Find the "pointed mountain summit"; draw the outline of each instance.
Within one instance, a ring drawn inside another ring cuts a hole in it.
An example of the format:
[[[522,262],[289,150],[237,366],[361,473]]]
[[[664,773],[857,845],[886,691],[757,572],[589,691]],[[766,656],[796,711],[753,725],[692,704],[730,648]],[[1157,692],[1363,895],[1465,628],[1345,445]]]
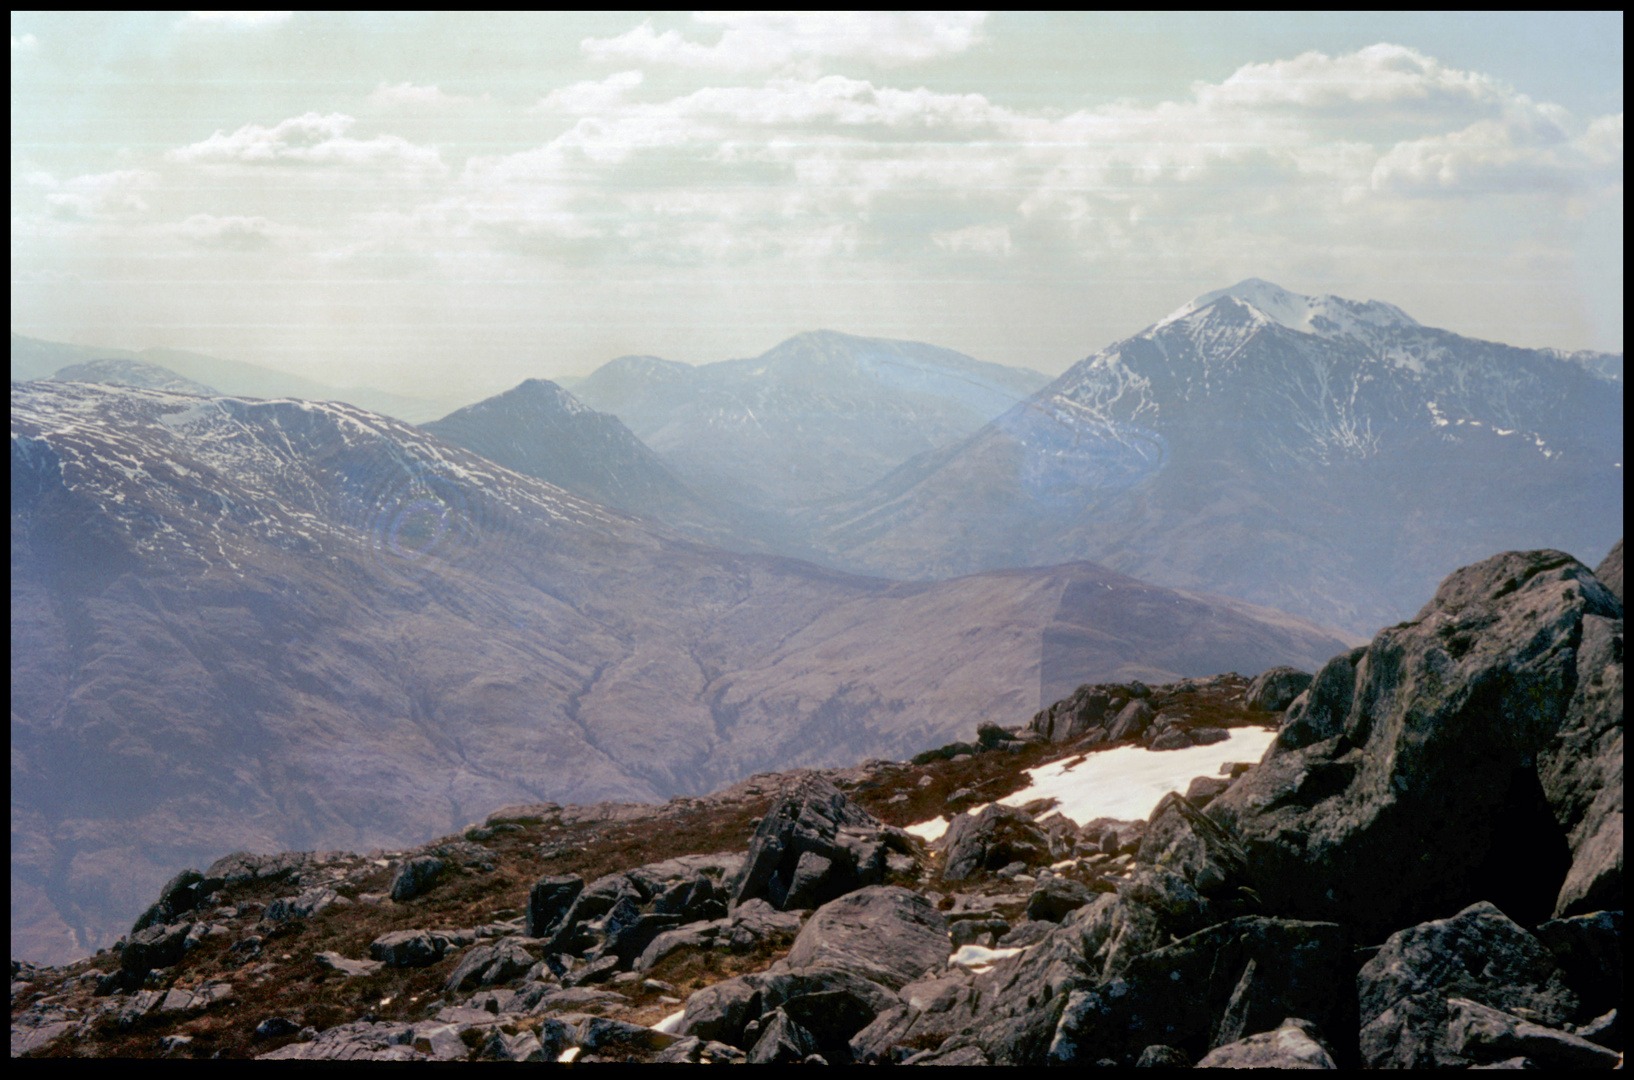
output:
[[[1394,305],[1376,301],[1357,302],[1331,295],[1313,297],[1296,294],[1263,279],[1249,278],[1230,287],[1206,293],[1185,304],[1155,325],[1160,328],[1179,321],[1230,298],[1268,320],[1291,330],[1329,338],[1368,336],[1372,330],[1399,327],[1418,327],[1418,323]]]
[[[594,410],[551,380],[528,379],[511,390],[458,410],[441,419],[421,426],[422,430],[522,474],[538,478],[599,503],[665,523],[697,537],[731,545],[735,529],[716,510],[697,497],[663,462],[615,416]]]
[[[1140,333],[1092,355],[961,443],[911,461],[862,494],[824,509],[819,539],[840,566],[899,577],[935,578],[1003,567],[1092,559],[1148,581],[1226,593],[1364,633],[1411,615],[1415,598],[1456,566],[1488,550],[1522,548],[1605,549],[1622,530],[1622,393],[1600,365],[1551,350],[1520,349],[1424,326],[1388,303],[1302,296],[1256,278],[1198,297]]]

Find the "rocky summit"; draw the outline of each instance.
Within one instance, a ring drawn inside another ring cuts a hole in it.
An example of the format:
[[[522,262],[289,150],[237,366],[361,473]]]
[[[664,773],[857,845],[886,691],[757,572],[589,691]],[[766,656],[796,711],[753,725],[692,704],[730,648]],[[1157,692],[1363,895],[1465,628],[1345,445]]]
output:
[[[519,805],[419,849],[367,853],[232,854],[175,875],[117,944],[67,968],[12,963],[12,1055],[763,1063],[781,1062],[1275,1068],[1621,1068],[1623,630],[1620,545],[1596,571],[1557,550],[1506,552],[1451,574],[1417,615],[1308,673],[1084,685],[1024,723],[984,725],[976,738],[899,762],[756,776],[714,794],[659,804]],[[1068,820],[1047,799],[1011,806],[1032,768],[1117,747],[1207,746],[1252,723],[1277,727],[1259,763],[1232,763],[1163,798],[1145,821]],[[935,841],[924,822],[953,817]]]

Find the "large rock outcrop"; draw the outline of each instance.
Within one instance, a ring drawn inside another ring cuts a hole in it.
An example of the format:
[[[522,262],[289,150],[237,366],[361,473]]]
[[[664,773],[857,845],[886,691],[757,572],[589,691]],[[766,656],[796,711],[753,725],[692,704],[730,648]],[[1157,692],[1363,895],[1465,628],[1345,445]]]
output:
[[[732,905],[752,899],[764,899],[779,909],[816,907],[857,888],[880,883],[884,878],[889,843],[908,849],[900,830],[891,830],[848,799],[828,781],[813,773],[775,803],[757,828],[741,873],[732,886]]]
[[[1556,914],[1621,904],[1621,604],[1589,569],[1561,551],[1509,552],[1453,573],[1413,620],[1381,631],[1369,647],[1336,657],[1317,674],[1305,700],[1290,707],[1282,736],[1263,762],[1210,804],[1208,817],[1239,833],[1249,852],[1253,886],[1269,906],[1301,917],[1342,921],[1371,937],[1485,899],[1529,926]],[[1513,865],[1517,846],[1527,851],[1525,867]]]

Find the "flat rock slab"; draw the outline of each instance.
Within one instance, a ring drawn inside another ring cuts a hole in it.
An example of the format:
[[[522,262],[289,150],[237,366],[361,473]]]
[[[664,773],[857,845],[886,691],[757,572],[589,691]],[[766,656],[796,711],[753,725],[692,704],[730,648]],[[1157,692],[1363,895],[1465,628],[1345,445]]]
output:
[[[846,970],[896,990],[921,977],[927,969],[944,965],[952,948],[945,918],[926,897],[897,886],[872,886],[847,895],[820,907],[802,929],[784,962],[791,968],[824,966]]]

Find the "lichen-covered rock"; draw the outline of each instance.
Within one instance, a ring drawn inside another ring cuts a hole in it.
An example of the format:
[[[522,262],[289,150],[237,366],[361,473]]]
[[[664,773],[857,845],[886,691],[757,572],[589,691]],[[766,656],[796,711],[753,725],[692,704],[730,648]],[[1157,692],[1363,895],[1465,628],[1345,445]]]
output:
[[[922,895],[897,886],[874,886],[846,895],[819,908],[802,928],[784,962],[791,968],[822,967],[842,969],[894,989],[920,977],[929,968],[945,963],[951,949],[945,917]]]
[[[133,935],[126,943],[120,957],[121,970],[129,974],[140,975],[154,968],[170,967],[180,960],[185,950],[192,923],[183,922],[149,927]]]
[[[548,938],[558,930],[572,906],[584,888],[583,878],[576,874],[541,877],[530,889],[526,928],[529,938]]]
[[[1623,538],[1619,538],[1605,558],[1595,569],[1595,575],[1615,597],[1620,605],[1624,604],[1623,583]]]
[[[403,1023],[360,1021],[330,1028],[318,1033],[316,1038],[309,1042],[296,1042],[259,1056],[263,1060],[416,1060],[425,1057],[410,1045],[414,1037],[414,1029]]]
[[[1330,1048],[1326,1046],[1316,1026],[1305,1020],[1289,1018],[1276,1030],[1260,1033],[1214,1049],[1198,1061],[1197,1068],[1334,1070],[1338,1068]]]
[[[420,929],[390,932],[375,939],[370,946],[370,957],[391,967],[426,967],[440,961],[450,947],[472,943],[468,932],[436,932]]]
[[[790,906],[790,890],[799,885],[795,899],[802,904],[818,905],[863,885],[883,879],[885,850],[879,839],[885,826],[821,777],[813,774],[779,799],[763,818],[754,835],[742,870],[731,890],[733,904],[761,897],[780,910]]]
[[[1612,1069],[1618,1066],[1622,1055],[1577,1035],[1535,1023],[1522,1017],[1464,998],[1450,998],[1447,1003],[1449,1015],[1448,1038],[1452,1049],[1461,1056],[1483,1064],[1524,1056],[1541,1069]]]
[[[1540,785],[1537,764],[1562,728],[1584,672],[1579,645],[1596,617],[1617,618],[1621,606],[1588,569],[1560,551],[1509,552],[1453,573],[1414,620],[1381,631],[1369,646],[1333,660],[1315,677],[1302,716],[1291,710],[1273,751],[1209,806],[1208,816],[1241,836],[1256,865],[1254,887],[1272,911],[1352,923],[1365,935],[1378,935],[1484,898],[1539,920],[1548,917],[1574,860],[1593,860],[1596,829],[1572,853]],[[1527,873],[1515,873],[1512,854],[1517,841],[1528,846]]]
[[[1451,918],[1430,921],[1394,933],[1357,975],[1361,1054],[1368,1067],[1464,1067],[1472,1062],[1450,1042],[1448,998],[1465,998],[1506,1012],[1524,1011],[1546,1026],[1559,1027],[1570,1021],[1580,1002],[1548,948],[1488,902],[1472,905]]]
[[[513,937],[500,940],[491,945],[478,945],[468,951],[447,979],[446,990],[451,993],[471,988],[497,985],[519,978],[532,968],[537,959],[527,951],[523,939]]]
[[[942,878],[947,881],[961,881],[985,872],[995,871],[1017,861],[1035,865],[1048,861],[1050,850],[1049,839],[1030,814],[1020,809],[993,803],[985,807],[977,814],[961,813],[952,820],[942,840],[945,856]]]
[[[783,1008],[779,1007],[762,1020],[759,1036],[748,1054],[748,1064],[798,1063],[819,1052],[816,1037],[789,1017]]]
[[[1309,687],[1313,678],[1311,674],[1286,665],[1267,669],[1251,681],[1245,695],[1245,703],[1248,708],[1270,712],[1279,712],[1288,708],[1289,704]]]
[[[400,867],[391,884],[390,895],[394,901],[403,902],[424,894],[434,886],[447,869],[447,864],[443,859],[427,855],[411,858]]]
[[[1074,989],[1062,1011],[1047,1054],[1050,1062],[1087,1063],[1106,1057],[1130,1065],[1145,1046],[1156,1044],[1178,1047],[1198,1059],[1207,1051],[1277,1027],[1288,1015],[1310,1017],[1323,1031],[1354,1032],[1356,1022],[1350,989],[1353,984],[1350,935],[1339,925],[1257,917],[1241,917],[1203,928],[1169,944],[1158,943],[1133,952],[1091,984]]]
[[[1093,900],[1096,893],[1081,883],[1061,876],[1049,876],[1037,881],[1027,903],[1025,911],[1027,919],[1057,923],[1068,914]],[[1010,928],[1006,925],[1001,934]]]
[[[1539,756],[1538,769],[1541,786],[1572,851],[1572,863],[1557,896],[1553,913],[1556,917],[1600,910],[1623,910],[1624,902],[1622,878],[1623,844],[1623,727],[1624,705],[1623,620],[1592,614],[1584,616],[1576,666],[1577,683],[1562,724]]]

